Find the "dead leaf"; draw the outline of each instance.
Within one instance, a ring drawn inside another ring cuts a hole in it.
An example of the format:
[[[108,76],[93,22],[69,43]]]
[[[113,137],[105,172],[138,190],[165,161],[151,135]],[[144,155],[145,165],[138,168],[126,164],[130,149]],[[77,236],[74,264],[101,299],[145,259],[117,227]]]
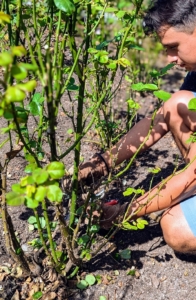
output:
[[[37,284],[33,284],[30,286],[30,290],[29,292],[30,300],[31,298],[34,294],[40,290],[40,286],[37,282]]]
[[[48,280],[51,282],[53,282],[57,280],[57,276],[58,276],[56,271],[52,269],[50,269],[48,275]]]
[[[9,152],[6,153],[6,159],[9,159],[10,160],[14,158],[22,149],[22,148],[19,150],[13,150]]]
[[[110,283],[108,279],[108,275],[107,274],[103,274],[105,275],[102,275],[102,282],[103,284],[108,285]]]
[[[4,280],[4,278],[9,274],[5,273],[0,273],[0,282]]]

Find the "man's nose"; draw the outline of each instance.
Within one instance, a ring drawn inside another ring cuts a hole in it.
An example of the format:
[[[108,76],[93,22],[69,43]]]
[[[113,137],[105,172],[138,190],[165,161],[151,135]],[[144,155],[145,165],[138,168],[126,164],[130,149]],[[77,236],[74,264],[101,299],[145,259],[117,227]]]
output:
[[[172,55],[168,53],[167,52],[167,57],[168,63],[177,63],[178,59],[178,56],[176,55]]]

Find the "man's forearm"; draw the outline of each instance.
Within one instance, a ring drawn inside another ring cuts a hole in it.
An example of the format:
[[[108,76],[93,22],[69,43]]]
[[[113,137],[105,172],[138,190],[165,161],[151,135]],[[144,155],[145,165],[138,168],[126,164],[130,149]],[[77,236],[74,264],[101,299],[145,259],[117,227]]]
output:
[[[118,143],[109,151],[109,150],[102,154],[109,168],[118,165],[124,161],[130,159],[134,154],[145,139],[151,129],[151,131],[148,140],[144,144],[144,145],[140,151],[140,153],[150,147],[154,144],[162,137],[166,134],[168,130],[167,125],[164,120],[163,112],[163,108],[160,108],[156,115],[154,119],[153,124],[152,123],[152,118],[145,118],[140,121],[133,127],[131,129],[126,135],[122,137]]]
[[[129,212],[131,215],[136,212],[136,214],[138,217],[160,210],[168,208],[178,203],[196,193],[196,180],[195,176],[196,168],[196,161],[193,161],[187,168],[187,169],[183,171],[179,171],[176,175],[170,176],[164,180],[148,192],[136,200],[130,205]]]

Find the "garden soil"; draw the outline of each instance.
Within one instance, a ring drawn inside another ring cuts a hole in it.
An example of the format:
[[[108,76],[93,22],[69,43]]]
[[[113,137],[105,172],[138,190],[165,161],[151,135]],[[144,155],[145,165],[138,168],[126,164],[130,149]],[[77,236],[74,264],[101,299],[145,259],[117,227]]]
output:
[[[46,277],[46,270],[33,277],[26,277],[22,276],[20,268],[16,266],[5,250],[3,229],[0,233],[0,299],[13,300],[32,299],[35,292],[42,289],[45,294],[41,299],[72,300],[97,300],[101,299],[114,300],[159,300],[163,299],[174,300],[196,300],[196,256],[176,253],[166,244],[163,238],[159,222],[160,217],[153,215],[146,217],[150,224],[143,230],[133,231],[120,231],[112,240],[107,247],[88,263],[85,264],[80,274],[80,278],[84,278],[87,273],[101,276],[99,282],[82,291],[76,288],[77,278],[66,281],[59,277],[54,273],[49,272]],[[149,168],[160,167],[162,171],[154,177],[153,185],[172,173],[177,163],[183,167],[183,162],[171,135],[169,133],[144,154],[137,158],[134,164],[122,178],[112,184],[106,195],[106,200],[117,199],[121,202],[128,200],[121,193],[128,187],[138,187],[148,189],[152,177],[149,173]],[[24,207],[13,207],[8,209],[13,221],[16,234],[27,254],[31,249],[27,242],[37,235],[29,231],[27,219],[32,214],[30,210]],[[20,153],[10,162],[8,170],[8,188],[13,183],[18,181],[20,177],[24,175],[22,171],[25,165],[24,154]],[[156,100],[150,95],[144,94],[137,96],[141,106],[138,119],[150,114],[156,105]],[[183,74],[177,70],[170,73],[164,80],[164,89],[170,92],[175,92],[182,83]],[[118,112],[118,118],[123,118],[125,111],[123,104],[127,97],[125,83],[124,81],[115,101],[115,108]],[[82,154],[87,160],[97,150],[93,144],[83,141]],[[61,117],[59,125],[62,133],[58,133],[59,142],[63,141],[63,133],[69,128]],[[119,253],[126,249],[130,250],[130,259],[120,259]],[[100,231],[100,237],[104,235],[105,231]],[[6,126],[2,122],[1,127]],[[2,157],[6,154],[1,152]]]

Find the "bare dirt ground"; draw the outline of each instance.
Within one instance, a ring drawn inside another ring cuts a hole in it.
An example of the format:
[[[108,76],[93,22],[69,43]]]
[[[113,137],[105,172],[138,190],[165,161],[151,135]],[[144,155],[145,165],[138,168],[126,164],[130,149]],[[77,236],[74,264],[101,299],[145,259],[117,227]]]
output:
[[[6,267],[11,269],[13,262],[6,252],[4,242],[4,236],[2,230],[0,232],[0,299],[13,300],[32,299],[34,298],[27,298],[27,290],[33,289],[35,285],[49,287],[50,296],[41,299],[95,300],[99,300],[100,296],[104,296],[108,300],[141,300],[152,299],[159,300],[163,299],[174,300],[196,300],[196,283],[195,279],[196,273],[196,256],[175,253],[164,241],[159,223],[153,215],[149,220],[149,225],[144,230],[134,231],[121,231],[114,238],[109,248],[105,249],[92,260],[86,264],[81,272],[83,276],[90,273],[101,276],[101,283],[93,285],[84,291],[76,289],[77,280],[75,279],[66,282],[57,278],[46,277],[41,275],[33,279],[21,277],[18,271],[11,275],[6,274]],[[170,134],[168,134],[142,156],[138,157],[133,167],[123,176],[122,180],[113,184],[107,195],[107,199],[113,199],[114,197],[122,202],[128,200],[121,194],[126,187],[130,186],[135,187],[148,188],[151,178],[148,171],[149,168],[156,166],[162,169],[161,173],[156,176],[153,185],[170,174],[174,168],[177,160],[181,165],[181,159],[177,148]],[[29,231],[27,224],[27,220],[31,212],[27,209],[23,207],[13,207],[8,210],[13,218],[14,228],[17,233],[22,245],[26,246],[29,239],[33,235]],[[8,185],[10,185],[18,180],[21,175],[21,171],[26,163],[21,154],[10,163],[8,171]],[[167,91],[172,92],[177,91],[182,81],[182,75],[177,71],[166,77],[164,86]],[[139,100],[142,106],[139,117],[140,118],[149,113],[153,110],[156,101],[151,96],[147,95]],[[91,144],[85,143],[82,149],[84,157],[87,158],[97,149],[93,149]],[[119,258],[118,253],[124,249],[131,249],[131,258],[127,260]],[[116,107],[120,107],[123,97],[116,100]],[[126,275],[130,269],[135,270],[135,275]],[[62,133],[65,129],[65,125],[62,118]],[[103,230],[100,234],[104,234]]]

